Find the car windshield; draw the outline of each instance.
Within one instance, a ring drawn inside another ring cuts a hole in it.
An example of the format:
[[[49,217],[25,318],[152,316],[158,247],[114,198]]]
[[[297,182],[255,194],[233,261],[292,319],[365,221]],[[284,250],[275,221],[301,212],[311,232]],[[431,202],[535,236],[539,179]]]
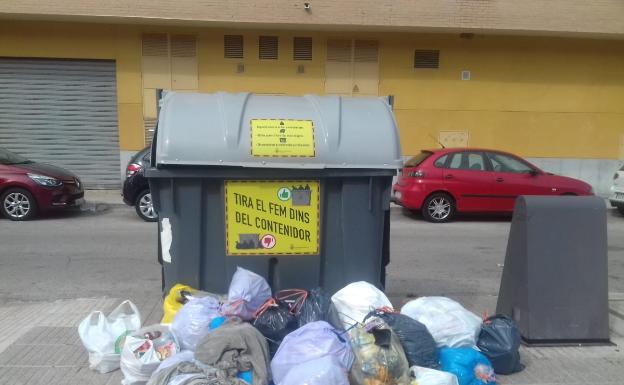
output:
[[[21,164],[32,163],[32,161],[28,160],[28,159],[4,149],[0,148],[0,164],[6,165]]]
[[[430,156],[432,155],[432,152],[426,151],[422,151],[421,153],[411,158],[407,161],[405,162],[404,167],[415,167],[417,166]]]

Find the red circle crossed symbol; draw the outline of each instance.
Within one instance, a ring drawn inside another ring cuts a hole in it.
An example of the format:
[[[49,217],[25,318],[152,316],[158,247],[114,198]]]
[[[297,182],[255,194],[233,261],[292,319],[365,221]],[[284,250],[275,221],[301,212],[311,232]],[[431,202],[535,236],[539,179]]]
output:
[[[270,249],[274,247],[276,243],[276,240],[274,236],[270,234],[269,234],[262,236],[261,243],[262,247],[266,249]]]

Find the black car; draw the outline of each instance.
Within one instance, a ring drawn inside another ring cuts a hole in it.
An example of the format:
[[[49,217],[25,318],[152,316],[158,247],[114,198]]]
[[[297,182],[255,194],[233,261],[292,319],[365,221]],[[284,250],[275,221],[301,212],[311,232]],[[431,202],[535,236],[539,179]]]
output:
[[[124,182],[122,194],[124,203],[130,206],[134,206],[137,214],[144,220],[150,222],[154,222],[158,220],[158,216],[153,206],[151,195],[147,178],[144,175],[144,169],[149,166],[151,157],[150,147],[146,147],[133,156],[127,166],[126,171],[126,178]]]

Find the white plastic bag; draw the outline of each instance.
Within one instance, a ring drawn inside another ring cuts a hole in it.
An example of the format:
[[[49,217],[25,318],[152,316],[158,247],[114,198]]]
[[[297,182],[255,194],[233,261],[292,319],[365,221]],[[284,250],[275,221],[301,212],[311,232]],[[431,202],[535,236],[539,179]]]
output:
[[[166,325],[152,325],[139,330],[126,338],[125,344],[122,352],[120,365],[124,378],[121,385],[142,385],[146,383],[154,372],[164,360],[179,352],[179,347],[175,338]],[[148,333],[152,335],[152,339],[147,337]]]
[[[362,281],[349,284],[334,294],[331,299],[337,311],[341,321],[346,329],[357,323],[362,323],[370,311],[380,308],[393,306],[384,293],[368,282]]]
[[[338,360],[333,356],[325,356],[317,359],[305,362],[293,367],[286,375],[281,382],[278,382],[277,385],[349,385],[348,372]]]
[[[89,362],[91,370],[96,370],[101,373],[106,373],[118,369],[120,365],[120,353],[123,346],[123,340],[126,334],[140,329],[141,325],[141,319],[140,314],[136,306],[131,301],[127,300],[116,307],[107,317],[100,311],[94,311],[79,324],[78,330],[80,338],[89,355]]]
[[[467,310],[458,303],[446,297],[422,297],[409,302],[402,307],[401,313],[406,315],[420,322],[425,325],[433,337],[439,347],[475,347],[482,322],[478,316]]]
[[[458,385],[458,379],[454,374],[428,368],[416,366],[412,366],[410,369],[410,373],[413,378],[411,384],[414,385]]]
[[[271,363],[271,369],[274,381],[279,384],[286,375],[296,367],[301,364],[308,361],[316,360],[322,357],[329,356],[333,357],[346,371],[350,370],[354,357],[348,341],[339,336],[331,325],[324,321],[316,321],[307,324],[289,334],[284,338]]]
[[[228,301],[223,306],[222,311],[224,315],[233,316],[237,316],[247,321],[252,320],[256,312],[272,295],[271,289],[266,280],[259,275],[243,268],[238,267],[233,276],[228,293]]]
[[[180,349],[194,351],[198,342],[209,332],[209,326],[212,319],[220,316],[219,311],[220,305],[218,299],[208,296],[206,297],[200,297],[189,300],[176,314],[171,325],[171,329],[180,345]]]

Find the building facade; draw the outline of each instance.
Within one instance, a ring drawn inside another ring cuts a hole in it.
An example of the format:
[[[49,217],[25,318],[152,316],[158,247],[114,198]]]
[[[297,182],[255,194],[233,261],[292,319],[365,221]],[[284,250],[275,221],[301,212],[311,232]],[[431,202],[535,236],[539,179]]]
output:
[[[79,171],[88,187],[118,187],[119,174],[132,154],[149,143],[156,119],[156,97],[158,89],[209,92],[222,91],[298,95],[306,93],[389,97],[398,121],[403,154],[408,156],[441,143],[447,146],[475,146],[507,150],[528,158],[546,170],[581,178],[593,184],[598,192],[605,193],[624,156],[624,7],[619,0],[582,1],[578,0],[526,1],[495,0],[339,1],[181,1],[174,4],[160,0],[103,2],[70,0],[41,2],[8,0],[0,3],[0,145],[39,159],[59,163]]]

